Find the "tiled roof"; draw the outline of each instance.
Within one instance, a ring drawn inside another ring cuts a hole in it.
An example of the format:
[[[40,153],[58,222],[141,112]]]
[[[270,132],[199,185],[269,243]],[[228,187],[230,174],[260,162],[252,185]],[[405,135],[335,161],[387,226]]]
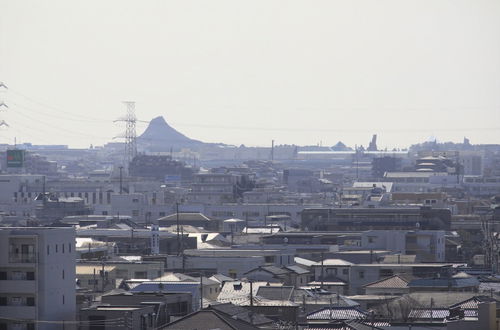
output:
[[[439,308],[441,309],[415,309],[411,310],[408,317],[411,319],[429,320],[434,319],[444,319],[450,316],[450,309]],[[473,318],[478,316],[478,313],[477,309],[464,309],[464,317],[469,317]]]
[[[350,307],[335,307],[333,308],[327,307],[320,310],[311,313],[307,315],[307,320],[344,320],[365,319],[368,314],[356,308]]]
[[[254,313],[248,309],[229,303],[210,305],[209,308],[221,313],[229,316],[235,319],[241,320],[245,322],[250,323],[254,325],[259,325],[268,324],[273,322],[272,320],[263,315],[258,313]]]
[[[274,287],[268,286],[260,286],[258,290],[256,295],[270,300],[290,300],[292,296],[295,287],[289,286]]]
[[[374,282],[365,285],[365,288],[408,288],[408,283],[409,282],[397,275],[396,275],[391,276],[391,277]]]
[[[179,330],[190,329],[204,330],[215,329],[223,329],[246,330],[257,330],[258,328],[252,325],[242,321],[233,319],[233,318],[224,315],[213,310],[203,310],[190,314],[163,327],[161,329]]]
[[[285,275],[289,273],[290,273],[290,271],[285,269],[274,266],[262,266],[257,268],[256,268],[249,271],[244,274],[248,274],[256,271],[264,271],[270,273],[274,275]]]

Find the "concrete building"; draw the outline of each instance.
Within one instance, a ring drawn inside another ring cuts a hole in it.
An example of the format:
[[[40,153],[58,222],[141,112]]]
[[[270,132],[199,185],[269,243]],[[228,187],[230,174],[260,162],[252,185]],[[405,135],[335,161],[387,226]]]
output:
[[[409,231],[393,230],[371,230],[362,233],[361,246],[364,249],[376,250],[374,249],[387,250],[402,254],[417,255],[417,261],[424,262],[445,262],[445,231],[439,230],[413,230]]]
[[[75,317],[76,313],[75,280],[75,233],[73,228],[24,227],[26,228],[0,228],[0,329],[71,329],[71,324]],[[65,326],[63,321],[68,321]]]

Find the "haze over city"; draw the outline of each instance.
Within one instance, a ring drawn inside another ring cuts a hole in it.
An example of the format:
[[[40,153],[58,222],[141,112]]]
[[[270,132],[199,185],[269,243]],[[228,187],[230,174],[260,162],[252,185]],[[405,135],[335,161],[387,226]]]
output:
[[[12,144],[15,137],[21,142],[68,144],[75,147],[105,144],[123,131],[123,127],[112,122],[126,112],[120,101],[132,100],[137,102],[137,118],[147,121],[161,115],[175,128],[194,139],[238,145],[268,146],[273,138],[279,144],[316,145],[333,145],[340,140],[349,145],[365,145],[372,134],[379,134],[379,145],[383,147],[404,147],[431,139],[460,142],[466,135],[474,143],[491,143],[500,141],[500,60],[500,3],[493,0],[469,1],[363,1],[317,1],[313,6],[303,1],[256,1],[251,4],[231,1],[147,1],[90,1],[71,3],[64,1],[3,1],[0,8],[0,80],[9,86],[9,91],[0,91],[0,98],[8,102],[9,110],[0,114],[11,126],[0,131],[0,138]]]

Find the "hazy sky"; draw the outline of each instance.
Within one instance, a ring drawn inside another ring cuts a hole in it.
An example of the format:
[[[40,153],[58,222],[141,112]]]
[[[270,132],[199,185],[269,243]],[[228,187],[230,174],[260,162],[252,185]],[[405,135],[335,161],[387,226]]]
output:
[[[190,137],[210,142],[253,145],[269,145],[272,138],[279,144],[313,144],[334,145],[339,139],[350,145],[367,144],[373,133],[379,134],[379,146],[404,146],[436,136],[440,140],[461,141],[465,135],[474,143],[500,143],[500,0],[424,0],[234,1],[100,0],[94,1],[0,0],[0,78],[10,89],[0,91],[0,96],[10,107],[0,114],[11,126],[0,130],[0,143],[29,142],[40,144],[101,145],[124,129],[112,121],[126,113],[122,100],[136,100],[137,118],[145,120],[161,115],[173,126]],[[140,124],[138,134],[146,127]]]

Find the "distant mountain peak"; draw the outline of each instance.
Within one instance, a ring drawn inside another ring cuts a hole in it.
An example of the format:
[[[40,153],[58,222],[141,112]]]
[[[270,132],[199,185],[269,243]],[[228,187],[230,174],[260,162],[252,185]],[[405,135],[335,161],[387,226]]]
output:
[[[163,116],[159,116],[152,119],[149,124],[145,131],[138,137],[138,142],[146,145],[158,147],[162,147],[166,149],[173,147],[181,147],[194,145],[203,143],[189,138],[172,127],[166,121]]]

